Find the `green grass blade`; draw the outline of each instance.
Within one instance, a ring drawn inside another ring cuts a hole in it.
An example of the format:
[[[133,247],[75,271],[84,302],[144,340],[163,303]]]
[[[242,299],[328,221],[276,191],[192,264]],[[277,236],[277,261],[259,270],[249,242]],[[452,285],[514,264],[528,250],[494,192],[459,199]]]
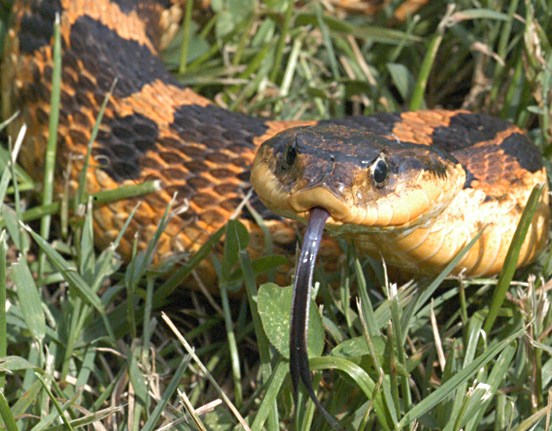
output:
[[[489,385],[489,390],[490,394],[495,395],[497,392],[501,383],[507,378],[509,368],[516,352],[517,344],[513,343],[502,352],[494,365],[492,370],[485,382],[485,383]],[[477,414],[472,416],[465,427],[465,431],[475,431],[482,420],[485,411],[492,401],[492,397],[490,395],[487,400],[484,400]]]
[[[492,360],[498,354],[508,347],[507,346],[523,334],[523,329],[520,329],[479,356],[466,367],[457,373],[445,383],[406,413],[400,421],[397,428],[401,428],[406,426],[430,411],[435,406],[441,401],[450,395],[457,388],[464,383],[483,366]]]
[[[222,227],[209,238],[204,244],[189,260],[185,262],[164,282],[155,290],[152,302],[152,309],[156,310],[165,305],[168,296],[181,286],[183,282],[197,265],[209,255],[224,233],[226,227]],[[114,335],[118,337],[128,333],[129,327],[126,311],[128,307],[126,299],[112,311],[108,313],[107,318],[114,330]],[[84,336],[85,342],[90,342],[98,338],[105,336],[105,323],[103,318],[97,320],[86,328],[86,332]],[[136,318],[142,318],[144,310],[141,304],[135,311]]]
[[[294,5],[295,1],[289,0],[286,8],[277,46],[276,46],[274,59],[274,67],[270,75],[270,81],[275,82],[278,74],[281,69],[281,66],[284,50],[286,43],[286,38],[289,37],[290,26],[290,22],[294,11]]]
[[[407,334],[413,318],[420,309],[431,297],[444,280],[479,239],[484,231],[482,230],[467,244],[441,272],[437,277],[430,282],[428,286],[417,290],[415,299],[407,304],[402,316],[402,330],[403,334]]]
[[[526,419],[522,421],[519,425],[512,429],[512,431],[530,431],[542,429],[534,426],[539,423],[550,411],[550,407],[548,406],[537,411],[532,415]]]
[[[393,420],[393,416],[389,414],[382,397],[382,392],[378,390],[378,386],[362,368],[348,359],[328,356],[329,357],[318,357],[310,359],[310,366],[311,370],[315,370],[336,369],[345,372],[365,395],[369,400],[373,400],[374,410],[379,420],[379,425],[386,430],[396,429],[396,424]]]
[[[40,236],[27,227],[27,230],[48,258],[53,266],[62,274],[64,278],[80,297],[82,297],[89,305],[93,306],[96,310],[102,314],[105,314],[104,306],[98,296],[92,290],[80,275],[76,272],[75,268],[71,267],[67,261],[46,241]]]
[[[48,385],[43,378],[39,373],[35,373],[37,378],[41,383],[44,389],[48,394],[58,413],[64,425],[66,430],[71,431],[73,430],[73,428],[64,414],[64,412],[69,405],[61,406],[51,391]]]
[[[249,236],[245,227],[239,222],[231,219],[226,226],[225,241],[223,255],[225,264],[221,265],[218,259],[214,256],[213,260],[218,275],[221,299],[226,332],[227,343],[229,348],[231,367],[233,376],[234,388],[234,401],[238,409],[243,406],[243,397],[240,359],[236,339],[228,293],[230,287],[229,282],[231,268],[238,261],[239,244],[242,243],[246,246],[249,242]]]
[[[533,189],[522,214],[506,256],[504,264],[500,273],[497,285],[493,293],[493,297],[491,301],[491,306],[484,325],[483,330],[488,334],[491,330],[501,308],[517,267],[520,251],[527,233],[532,221],[534,213],[539,203],[539,201],[544,185],[536,185]]]
[[[267,388],[252,425],[251,428],[252,431],[261,431],[269,415],[271,414],[277,403],[277,396],[281,389],[285,379],[289,372],[289,364],[285,361],[279,360],[274,367],[274,369],[269,381],[267,383]]]
[[[51,431],[51,427],[49,427],[55,420],[59,418],[59,410],[64,411],[73,404],[74,404],[80,394],[76,393],[73,398],[65,402],[63,406],[58,406],[61,408],[58,410],[56,409],[50,412],[48,416],[41,418],[43,419],[30,430],[32,431],[41,431],[47,428],[50,431]],[[68,430],[65,424],[61,425],[61,429]]]
[[[507,21],[511,19],[508,14],[493,10],[489,9],[478,8],[476,9],[465,9],[457,13],[455,17],[457,21],[463,20],[484,19],[496,20]]]
[[[239,255],[240,264],[244,276],[246,291],[251,312],[261,361],[261,371],[263,375],[263,380],[266,380],[271,375],[270,354],[270,344],[263,329],[262,322],[258,310],[257,296],[258,294],[257,288],[255,282],[255,278],[251,264],[251,260],[247,249],[241,249]]]
[[[130,356],[128,360],[128,374],[129,382],[133,389],[136,398],[141,406],[145,406],[148,390],[147,385],[141,370],[138,363],[137,353],[136,350],[132,352],[129,352]]]
[[[424,96],[426,91],[428,80],[436,58],[437,58],[437,53],[442,42],[445,30],[449,23],[451,14],[454,9],[454,4],[447,9],[447,13],[439,25],[436,32],[433,36],[426,51],[418,76],[417,80],[409,107],[412,110],[416,110],[424,108],[425,106]]]
[[[121,200],[137,197],[156,192],[160,190],[160,182],[156,180],[154,181],[148,181],[138,185],[122,186],[116,189],[102,191],[90,195],[95,205],[107,204]],[[31,208],[24,212],[21,217],[21,221],[27,222],[41,218],[47,215],[51,215],[59,213],[61,209],[61,202],[57,201],[47,205],[42,205]],[[0,227],[5,227],[6,221],[0,218]]]
[[[45,335],[46,329],[46,325],[44,313],[42,307],[42,300],[29,268],[25,257],[20,256],[18,262],[12,265],[12,279],[17,289],[17,293],[19,300],[19,305],[24,316],[27,327],[37,341],[42,341]]]
[[[7,311],[6,302],[6,253],[7,249],[6,240],[6,233],[3,229],[0,234],[0,358],[5,358],[7,354],[7,340],[8,334],[7,335],[6,309]],[[5,372],[1,371],[0,374],[0,392],[5,390]]]
[[[45,158],[42,200],[42,205],[48,205],[52,203],[54,191],[54,177],[56,158],[59,117],[61,90],[61,79],[62,67],[61,60],[62,56],[61,51],[60,18],[57,14],[54,24],[54,34],[53,39],[54,41],[52,59],[53,57],[52,82],[48,137]],[[41,236],[47,240],[49,238],[51,219],[47,214],[42,220],[41,231]],[[44,263],[41,259],[41,268]]]
[[[96,262],[95,274],[92,286],[92,290],[97,293],[105,279],[109,275],[113,257],[117,248],[133,218],[136,211],[141,203],[138,203],[132,210],[124,224],[120,230],[115,240],[99,257]]]
[[[79,272],[88,285],[93,285],[95,278],[95,272],[96,260],[94,244],[93,219],[93,214],[91,200],[89,200],[85,217],[83,228],[80,230],[81,234],[80,246],[78,250],[79,252]]]
[[[332,76],[336,79],[340,79],[340,74],[332,41],[329,29],[324,19],[322,8],[320,4],[316,3],[314,6],[318,27],[322,33],[322,37],[325,48],[328,54],[328,59],[332,72]]]
[[[170,382],[166,388],[162,397],[144,425],[141,429],[143,431],[154,431],[157,424],[162,415],[164,410],[177,389],[182,377],[188,366],[192,356],[186,355],[182,360],[174,372]]]
[[[85,157],[83,167],[79,177],[79,182],[76,195],[75,196],[77,205],[85,202],[85,193],[87,180],[87,176],[92,152],[93,143],[95,142],[103,116],[108,102],[112,94],[117,81],[117,79],[115,79],[101,106],[94,125],[92,129],[89,141],[87,147],[87,153]]]
[[[127,287],[134,290],[149,268],[154,258],[158,243],[164,230],[172,217],[171,210],[172,206],[174,205],[175,197],[174,197],[167,205],[161,218],[158,223],[155,233],[149,242],[147,248],[137,256],[137,258],[133,259],[127,269],[126,276]]]
[[[94,426],[94,422],[98,422],[107,417],[115,414],[123,412],[123,408],[118,406],[97,411],[87,414],[81,418],[71,420],[69,423],[74,429],[78,428],[82,428],[90,425]],[[66,430],[65,425],[60,425],[56,426],[50,427],[49,426],[48,431],[62,431]],[[99,425],[97,428],[101,429]]]
[[[186,67],[188,62],[188,51],[189,43],[191,36],[191,20],[193,9],[193,2],[187,2],[186,5],[184,17],[184,21],[182,27],[182,42],[180,52],[179,73],[182,74],[186,71]]]
[[[18,428],[12,412],[6,399],[3,391],[0,391],[0,415],[3,421],[7,431],[18,431]]]
[[[357,26],[346,21],[325,15],[324,14],[323,19],[325,23],[332,32],[352,34],[361,39],[374,42],[378,42],[384,44],[395,44],[404,43],[411,44],[417,42],[421,42],[423,39],[417,36],[400,31],[372,25],[368,26]],[[318,22],[318,18],[316,13],[306,12],[300,12],[295,18],[295,25],[306,25],[317,26]]]
[[[359,259],[355,257],[354,263],[354,267],[358,282],[362,308],[361,309],[370,337],[378,337],[382,335],[377,324],[377,319],[376,319],[372,304],[369,297],[366,280],[362,271],[362,267]]]
[[[5,166],[2,171],[2,175],[0,181],[0,202],[4,202],[10,180],[14,179],[17,171],[15,163],[18,154],[24,139],[27,129],[26,125],[23,125],[20,130],[14,146],[11,152],[7,152],[3,150],[5,155],[7,156],[7,160],[4,164]]]
[[[203,260],[212,252],[213,248],[220,240],[225,231],[225,227],[222,227],[209,238],[199,250],[172,275],[157,289],[154,294],[153,304],[154,310],[161,306],[167,297],[174,291],[199,263]]]
[[[465,350],[462,366],[463,369],[467,367],[474,359],[481,335],[481,329],[484,320],[481,312],[476,312],[469,321],[467,332]],[[462,383],[455,389],[456,395],[453,400],[452,409],[449,408],[447,413],[450,418],[457,418],[460,414],[462,407],[467,408],[466,402],[467,394],[468,382],[466,381]],[[452,378],[451,374],[447,374],[442,381],[445,382]]]

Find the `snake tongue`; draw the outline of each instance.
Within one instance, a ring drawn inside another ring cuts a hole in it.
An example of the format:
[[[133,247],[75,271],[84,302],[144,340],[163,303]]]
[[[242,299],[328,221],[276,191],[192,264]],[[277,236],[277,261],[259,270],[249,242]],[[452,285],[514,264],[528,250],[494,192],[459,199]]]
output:
[[[299,386],[302,381],[309,396],[320,410],[327,421],[336,430],[342,429],[337,422],[324,408],[316,396],[312,384],[307,349],[307,338],[310,300],[312,288],[313,273],[317,254],[319,249],[325,224],[330,215],[328,211],[318,206],[309,210],[309,220],[307,225],[294,281],[290,327],[290,369],[294,392],[295,404],[297,408]]]

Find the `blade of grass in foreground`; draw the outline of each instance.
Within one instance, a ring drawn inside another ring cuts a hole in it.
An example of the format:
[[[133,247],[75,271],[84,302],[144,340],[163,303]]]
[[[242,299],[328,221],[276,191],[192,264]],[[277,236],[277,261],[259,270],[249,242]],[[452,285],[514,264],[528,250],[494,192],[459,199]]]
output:
[[[101,191],[90,195],[95,205],[102,204],[106,204],[120,200],[146,195],[160,190],[160,183],[157,179],[153,181],[149,181],[136,185],[122,186],[116,189]],[[27,222],[41,218],[47,215],[51,215],[59,213],[61,208],[61,202],[57,201],[50,204],[37,206],[29,209],[22,214],[20,221]],[[4,227],[7,223],[3,218],[0,221],[0,227]]]
[[[82,428],[88,425],[95,425],[95,422],[98,422],[107,417],[115,414],[120,413],[123,411],[122,407],[117,406],[104,409],[85,415],[84,417],[72,420],[68,423],[75,429],[78,428]],[[48,431],[66,431],[67,427],[63,424],[64,425],[59,425],[48,428]],[[99,425],[96,429],[106,429],[100,426]]]
[[[507,376],[508,371],[511,362],[514,357],[516,350],[516,343],[511,343],[502,353],[494,365],[489,377],[486,379],[485,383],[489,385],[489,392],[494,396],[498,390],[499,386]],[[482,420],[484,414],[488,406],[494,398],[490,396],[482,403],[481,407],[476,414],[469,419],[467,424],[464,429],[466,431],[475,431]]]
[[[478,346],[484,345],[483,350],[486,345],[483,341],[480,345],[479,341],[481,337],[481,328],[483,324],[483,312],[477,311],[471,316],[464,339],[464,352],[463,359],[458,359],[458,362],[462,361],[461,369],[467,367],[474,359]],[[468,385],[470,382],[466,380],[455,389],[456,393],[451,404],[442,409],[442,416],[446,417],[450,425],[442,431],[452,431],[451,424],[457,418],[462,415],[461,409],[466,407],[466,403],[469,396]],[[457,371],[454,367],[454,362],[449,359],[447,366],[451,367],[444,372],[441,380],[444,385]],[[443,405],[438,406],[443,407]]]
[[[7,341],[6,294],[6,253],[7,249],[6,240],[6,233],[3,229],[0,234],[0,358],[5,358],[7,354]],[[5,371],[0,371],[0,392],[5,391]]]
[[[286,375],[289,370],[286,365],[284,372],[282,374],[282,360],[277,364],[273,375],[273,370],[271,362],[270,344],[262,326],[262,322],[259,315],[257,303],[257,296],[258,294],[255,277],[251,262],[251,258],[245,244],[238,243],[238,256],[244,280],[250,311],[252,318],[259,351],[261,376],[263,384],[267,386],[268,389],[263,397],[263,401],[255,417],[252,427],[252,431],[261,430],[268,416],[268,420],[267,429],[273,431],[279,429],[278,420],[278,405],[276,401],[276,397]],[[266,400],[270,397],[270,401]]]
[[[162,313],[162,317],[165,322],[170,328],[194,360],[200,369],[218,391],[221,397],[246,431],[251,431],[250,427],[231,401],[228,397],[196,354],[193,348],[189,344],[166,314]]]
[[[43,388],[46,392],[53,403],[57,411],[59,416],[64,424],[67,430],[72,431],[73,427],[70,425],[69,421],[64,412],[69,406],[73,402],[67,403],[63,406],[61,406],[51,391],[48,385],[43,378],[39,373],[34,373],[43,386]]]
[[[181,379],[192,357],[188,355],[183,358],[178,367],[173,373],[173,376],[169,384],[165,390],[159,402],[143,427],[141,431],[153,431],[166,406],[168,405],[174,393],[177,389]]]
[[[491,348],[481,355],[455,375],[440,387],[407,412],[399,422],[396,428],[401,429],[427,413],[442,400],[450,395],[456,388],[462,384],[474,374],[483,366],[489,362],[497,355],[504,350],[507,346],[518,338],[523,335],[524,329],[522,328]]]
[[[484,231],[482,229],[455,257],[427,287],[419,290],[419,294],[415,300],[410,302],[402,314],[402,333],[407,334],[413,317],[422,306],[426,303],[443,281],[451,272],[461,260],[468,252],[474,244],[478,241]]]
[[[285,379],[289,372],[289,366],[287,362],[283,360],[279,360],[275,365],[272,375],[266,385],[267,390],[264,394],[261,404],[258,410],[253,423],[251,427],[252,431],[261,431],[269,414],[273,414],[276,405],[277,408],[277,397],[283,384]]]
[[[154,309],[159,308],[167,297],[174,291],[191,272],[202,261],[212,252],[213,248],[220,240],[225,231],[226,227],[223,226],[209,238],[199,250],[180,268],[171,275],[155,292],[153,302]]]
[[[8,187],[10,180],[13,180],[14,185],[16,185],[17,167],[15,163],[18,154],[24,139],[27,129],[26,125],[23,125],[20,130],[14,146],[11,152],[6,152],[7,160],[3,169],[2,167],[2,176],[0,182],[0,202],[4,202],[4,199],[8,190]]]
[[[51,93],[48,138],[44,161],[44,174],[42,200],[42,205],[48,205],[52,203],[54,191],[54,176],[56,160],[57,143],[60,109],[61,87],[61,75],[62,71],[61,56],[60,16],[56,14],[54,25],[53,50],[52,86]],[[41,237],[48,241],[50,233],[51,217],[47,215],[42,218],[40,231]],[[42,251],[39,258],[39,279],[43,277],[45,262],[45,255]]]
[[[490,309],[483,327],[483,330],[488,334],[491,330],[500,310],[516,270],[522,245],[529,229],[541,195],[544,185],[542,184],[534,187],[528,200],[517,227],[507,253],[503,267],[500,273],[498,281],[494,291]]]
[[[212,252],[213,248],[220,240],[226,228],[223,226],[207,240],[201,248],[187,261],[183,263],[181,267],[174,271],[164,283],[155,290],[151,305],[152,310],[156,310],[165,305],[167,297],[177,289],[191,272],[204,259]],[[126,312],[127,306],[127,300],[125,300],[106,315],[114,332],[115,337],[121,337],[128,333],[130,328]],[[101,337],[105,336],[105,324],[101,319],[97,319],[87,326],[83,338],[84,342],[90,342]],[[143,305],[139,305],[134,312],[136,319],[143,319],[144,309]]]
[[[347,373],[350,377],[364,393],[368,399],[374,399],[373,406],[376,414],[379,420],[379,424],[384,430],[398,429],[396,419],[394,418],[390,409],[385,408],[381,391],[375,391],[378,386],[360,366],[349,360],[344,358],[327,356],[329,357],[318,357],[310,359],[310,366],[311,370],[337,369]]]
[[[94,307],[101,315],[105,314],[104,306],[98,296],[91,289],[85,281],[51,245],[39,235],[26,226],[25,226],[28,231],[55,268],[63,274],[65,280],[69,283],[70,287],[75,288],[75,292],[81,296],[86,302]]]
[[[110,89],[104,99],[91,132],[90,138],[87,147],[87,153],[84,159],[84,164],[80,174],[77,192],[75,197],[76,205],[87,202],[85,200],[86,180],[92,152],[92,148],[98,134],[99,129],[107,104],[111,97],[117,81],[116,77]]]
[[[42,307],[42,300],[28,265],[25,257],[20,255],[17,263],[12,265],[12,277],[17,289],[17,294],[19,298],[19,304],[25,320],[28,329],[35,340],[41,343],[44,338],[46,331],[46,325],[44,313]]]
[[[0,415],[2,418],[7,431],[18,431],[18,428],[14,418],[13,414],[5,397],[3,391],[0,391]]]

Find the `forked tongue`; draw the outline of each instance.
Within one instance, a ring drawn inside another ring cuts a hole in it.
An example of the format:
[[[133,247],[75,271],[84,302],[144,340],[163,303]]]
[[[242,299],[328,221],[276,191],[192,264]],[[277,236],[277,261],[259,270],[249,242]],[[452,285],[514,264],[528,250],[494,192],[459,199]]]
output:
[[[314,393],[312,383],[307,350],[307,339],[310,301],[314,268],[317,254],[319,249],[325,224],[329,216],[327,211],[318,207],[310,209],[309,219],[305,233],[294,282],[290,326],[290,369],[294,393],[294,399],[297,410],[298,395],[300,382],[304,385],[309,396],[331,426],[336,430],[342,429],[337,422],[325,409]]]

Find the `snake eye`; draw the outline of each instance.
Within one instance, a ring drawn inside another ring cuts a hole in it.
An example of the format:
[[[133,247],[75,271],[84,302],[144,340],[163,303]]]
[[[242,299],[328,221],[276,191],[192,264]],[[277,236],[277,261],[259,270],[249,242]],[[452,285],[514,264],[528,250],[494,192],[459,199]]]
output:
[[[286,170],[292,167],[296,159],[297,155],[296,141],[294,140],[287,145],[284,151],[282,163],[282,168]]]
[[[381,154],[372,165],[371,168],[371,174],[376,187],[379,188],[383,187],[384,183],[388,176],[388,165],[386,160],[383,154]]]

